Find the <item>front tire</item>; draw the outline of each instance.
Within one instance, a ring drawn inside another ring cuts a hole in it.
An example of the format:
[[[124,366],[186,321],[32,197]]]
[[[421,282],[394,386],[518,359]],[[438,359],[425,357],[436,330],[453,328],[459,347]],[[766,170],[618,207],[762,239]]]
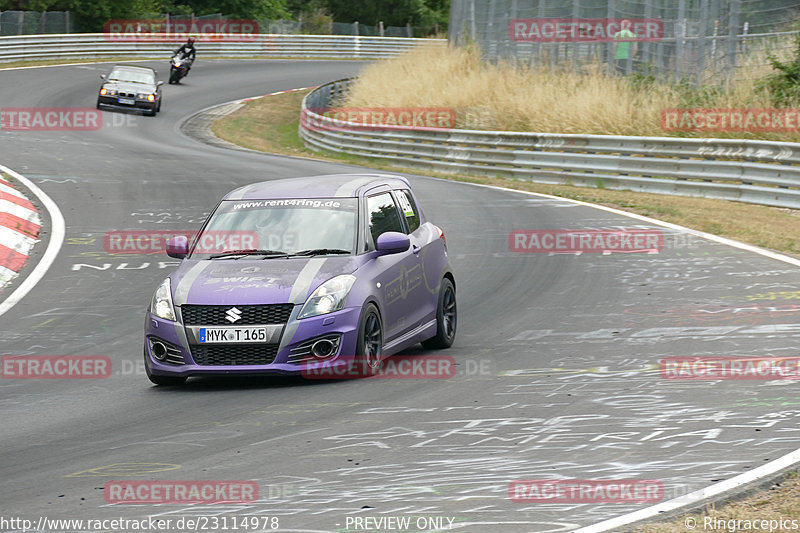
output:
[[[445,349],[450,347],[453,343],[456,335],[457,319],[457,310],[455,289],[452,282],[447,278],[443,278],[441,284],[438,301],[436,323],[437,321],[437,334],[433,337],[422,342],[422,346],[428,349]]]
[[[377,307],[371,303],[366,306],[360,320],[356,350],[357,359],[363,357],[367,372],[375,372],[380,366],[383,347],[383,337],[382,322]]]

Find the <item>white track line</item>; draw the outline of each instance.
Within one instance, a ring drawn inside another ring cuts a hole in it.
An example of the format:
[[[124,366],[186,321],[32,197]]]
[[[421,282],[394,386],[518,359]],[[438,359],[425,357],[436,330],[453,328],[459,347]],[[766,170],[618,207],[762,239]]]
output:
[[[51,221],[50,236],[47,248],[39,262],[24,280],[0,305],[0,317],[8,311],[28,294],[43,277],[55,260],[62,246],[65,235],[65,222],[63,216],[55,202],[31,181],[18,173],[0,164],[0,171],[15,178],[33,193],[47,210]]]

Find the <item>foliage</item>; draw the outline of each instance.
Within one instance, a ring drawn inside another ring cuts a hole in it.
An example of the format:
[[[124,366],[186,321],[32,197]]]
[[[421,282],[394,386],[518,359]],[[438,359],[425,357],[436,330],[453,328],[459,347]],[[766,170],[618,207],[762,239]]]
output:
[[[773,105],[779,107],[790,107],[800,105],[800,33],[795,39],[795,47],[796,51],[794,59],[788,62],[781,62],[772,54],[767,57],[775,71],[757,81],[755,85],[756,91],[767,92]]]

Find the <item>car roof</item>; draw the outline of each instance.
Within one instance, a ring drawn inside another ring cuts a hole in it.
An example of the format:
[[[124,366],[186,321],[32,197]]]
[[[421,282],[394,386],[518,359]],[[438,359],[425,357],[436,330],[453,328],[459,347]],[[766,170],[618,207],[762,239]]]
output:
[[[256,183],[235,189],[226,195],[223,200],[298,198],[358,197],[365,192],[378,186],[385,185],[392,189],[411,188],[408,181],[404,176],[385,174],[333,174],[275,180]]]

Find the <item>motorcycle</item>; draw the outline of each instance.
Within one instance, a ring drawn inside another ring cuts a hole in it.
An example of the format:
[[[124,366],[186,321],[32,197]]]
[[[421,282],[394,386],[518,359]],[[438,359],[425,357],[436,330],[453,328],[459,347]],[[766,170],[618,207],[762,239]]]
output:
[[[189,68],[191,65],[191,60],[187,57],[183,57],[182,54],[178,54],[171,58],[170,66],[171,64],[170,70],[169,83],[172,84],[180,83],[180,80],[188,74]]]

